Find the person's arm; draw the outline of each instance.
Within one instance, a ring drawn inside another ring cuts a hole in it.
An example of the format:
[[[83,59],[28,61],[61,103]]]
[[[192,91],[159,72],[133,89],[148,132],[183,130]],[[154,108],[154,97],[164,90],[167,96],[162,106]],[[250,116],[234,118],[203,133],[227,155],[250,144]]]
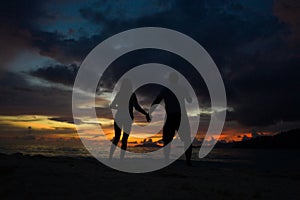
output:
[[[161,100],[162,102],[164,91],[165,93],[164,89],[161,91],[160,92],[156,98],[152,103],[150,107],[151,108],[153,105],[160,104]],[[152,112],[155,110],[151,109],[150,108],[149,115],[150,119],[152,117],[150,117],[152,113]]]
[[[147,123],[148,122],[152,121],[151,120],[150,115],[149,117],[149,113],[146,112],[138,103],[137,98],[135,94],[135,92],[132,97],[132,101],[133,101],[132,103],[135,109],[146,116]]]
[[[110,105],[110,108],[113,109],[117,109],[117,103],[118,99],[117,101],[118,97],[118,94],[117,94],[114,99]]]
[[[132,102],[135,109],[141,113],[145,115],[147,115],[147,113],[138,103],[137,98],[135,94],[134,93],[132,98],[134,98],[132,100],[134,101]]]
[[[162,93],[163,95],[163,91],[162,90],[156,98],[151,105],[152,106],[156,104],[158,104],[162,101],[163,97]]]

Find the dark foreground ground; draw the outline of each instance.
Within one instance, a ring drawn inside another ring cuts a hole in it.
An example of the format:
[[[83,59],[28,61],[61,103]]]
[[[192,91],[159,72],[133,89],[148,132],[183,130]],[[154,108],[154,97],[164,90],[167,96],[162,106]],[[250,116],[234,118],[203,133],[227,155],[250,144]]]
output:
[[[41,156],[25,156],[21,154],[8,155],[0,154],[0,199],[119,199],[240,199],[300,199],[300,181],[299,154],[295,154],[294,156],[278,158],[255,156],[258,162],[244,163],[199,161],[194,161],[193,167],[187,167],[182,160],[177,161],[171,165],[161,170],[154,172],[142,174],[132,174],[120,172],[109,168],[103,165],[93,158],[47,157]],[[284,162],[286,158],[290,162]],[[268,165],[263,164],[265,161]]]

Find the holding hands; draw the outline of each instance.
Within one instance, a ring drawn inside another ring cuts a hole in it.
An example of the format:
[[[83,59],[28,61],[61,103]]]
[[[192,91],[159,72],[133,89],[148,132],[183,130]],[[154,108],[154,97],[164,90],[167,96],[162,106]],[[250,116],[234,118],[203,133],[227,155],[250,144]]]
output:
[[[147,122],[150,122],[151,120],[150,114],[148,113],[145,115],[146,117]]]

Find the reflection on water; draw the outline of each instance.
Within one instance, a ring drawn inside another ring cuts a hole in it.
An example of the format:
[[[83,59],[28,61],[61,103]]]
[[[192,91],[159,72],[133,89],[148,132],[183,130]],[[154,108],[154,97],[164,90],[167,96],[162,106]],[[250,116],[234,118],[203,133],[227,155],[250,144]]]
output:
[[[247,164],[251,165],[254,164],[261,167],[266,168],[273,167],[279,168],[289,166],[295,168],[300,167],[300,150],[274,149],[247,149],[225,148],[215,148],[204,158],[200,159],[198,158],[199,148],[194,148],[193,151],[192,160],[214,163]],[[28,155],[60,156],[77,157],[91,157],[91,154],[82,146],[74,147],[58,146],[36,145],[12,145],[8,146],[0,145],[0,153],[11,154],[19,152]],[[159,149],[159,147],[129,147],[131,151],[137,153],[135,156],[140,157],[138,153],[153,151]],[[101,157],[101,154],[108,154],[108,152],[99,152]],[[179,159],[185,159],[184,155]]]
[[[7,154],[11,154],[19,152],[28,155],[35,155],[54,156],[68,156],[72,157],[83,156],[83,157],[90,156],[89,152],[83,147],[71,147],[59,146],[37,145],[13,145],[8,146],[0,146],[0,152],[3,153]]]

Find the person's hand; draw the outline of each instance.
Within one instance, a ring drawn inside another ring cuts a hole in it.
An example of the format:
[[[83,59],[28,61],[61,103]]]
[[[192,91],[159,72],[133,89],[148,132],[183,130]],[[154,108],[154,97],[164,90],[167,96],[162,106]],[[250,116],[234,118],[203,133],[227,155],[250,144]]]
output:
[[[149,122],[151,121],[151,118],[148,112],[146,115],[146,119],[148,123]]]

